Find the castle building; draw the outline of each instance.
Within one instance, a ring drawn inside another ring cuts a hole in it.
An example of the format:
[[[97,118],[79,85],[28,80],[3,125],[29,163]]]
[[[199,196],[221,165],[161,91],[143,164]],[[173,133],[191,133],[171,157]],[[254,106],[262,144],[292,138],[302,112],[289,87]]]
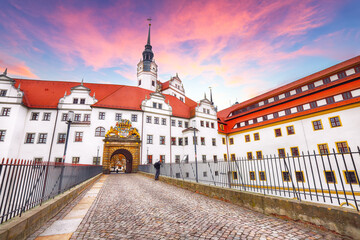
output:
[[[39,161],[61,162],[63,158],[67,132],[69,113],[73,111],[74,115],[69,130],[67,151],[65,158],[65,163],[94,164],[103,164],[102,157],[109,153],[106,149],[105,134],[114,126],[123,127],[119,121],[129,120],[132,127],[136,129],[139,135],[138,148],[133,154],[137,155],[138,163],[152,163],[160,159],[164,162],[171,163],[195,159],[194,142],[194,129],[196,133],[196,140],[199,160],[220,158],[217,152],[224,152],[226,147],[221,144],[221,137],[218,133],[217,113],[212,103],[206,97],[197,103],[186,96],[182,82],[178,75],[163,83],[158,80],[157,72],[158,70],[150,42],[150,24],[149,33],[142,60],[137,64],[137,72],[138,86],[130,86],[111,84],[77,83],[73,82],[32,80],[7,77],[7,70],[0,77],[0,158],[28,159]],[[123,156],[114,155],[108,157],[120,160],[125,160]],[[192,122],[196,122],[195,129]],[[122,142],[126,145],[123,137]]]

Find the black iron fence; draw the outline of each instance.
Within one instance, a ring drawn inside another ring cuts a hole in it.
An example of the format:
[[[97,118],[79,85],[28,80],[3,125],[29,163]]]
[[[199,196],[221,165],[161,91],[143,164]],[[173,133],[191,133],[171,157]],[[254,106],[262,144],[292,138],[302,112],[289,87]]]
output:
[[[42,204],[42,202],[47,200],[96,175],[102,172],[102,166],[96,165],[90,165],[58,163],[38,163],[33,161],[15,160],[3,159],[0,165],[0,224],[16,216],[20,215],[27,210]]]
[[[198,172],[196,173],[196,163],[192,162],[166,163],[161,166],[161,175],[186,180],[196,181],[197,174],[199,182],[224,187],[232,188],[244,191],[256,192],[266,195],[271,195],[295,199],[329,204],[353,208],[359,211],[360,195],[360,183],[358,178],[360,169],[360,150],[358,146],[357,151],[348,150],[339,153],[334,150],[330,153],[324,154],[320,154],[307,152],[297,156],[280,156],[276,155],[260,156],[252,159],[246,158],[239,158],[227,161],[202,161],[197,163],[198,167]],[[155,170],[152,165],[140,165],[138,170],[154,174]]]

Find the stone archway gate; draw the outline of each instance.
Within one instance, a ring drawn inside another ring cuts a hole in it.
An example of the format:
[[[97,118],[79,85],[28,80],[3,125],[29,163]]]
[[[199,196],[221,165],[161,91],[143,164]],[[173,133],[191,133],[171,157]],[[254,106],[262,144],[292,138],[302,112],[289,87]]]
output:
[[[115,127],[111,127],[109,131],[106,133],[104,141],[103,162],[103,174],[110,174],[110,163],[111,157],[115,154],[123,154],[126,158],[127,166],[130,160],[131,168],[130,172],[128,167],[126,173],[133,172],[137,172],[138,166],[140,163],[140,151],[141,143],[140,136],[136,128],[132,128],[131,122],[128,120],[121,120],[117,122]]]

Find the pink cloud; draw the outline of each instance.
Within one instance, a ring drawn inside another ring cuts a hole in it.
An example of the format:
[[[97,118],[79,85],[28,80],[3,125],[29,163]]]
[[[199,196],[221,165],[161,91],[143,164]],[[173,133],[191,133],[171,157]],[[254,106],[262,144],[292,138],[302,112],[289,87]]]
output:
[[[38,76],[32,72],[32,70],[22,61],[10,56],[0,53],[0,66],[5,69],[6,67],[8,70],[8,75],[11,77],[15,77],[13,76],[19,77],[38,78]]]

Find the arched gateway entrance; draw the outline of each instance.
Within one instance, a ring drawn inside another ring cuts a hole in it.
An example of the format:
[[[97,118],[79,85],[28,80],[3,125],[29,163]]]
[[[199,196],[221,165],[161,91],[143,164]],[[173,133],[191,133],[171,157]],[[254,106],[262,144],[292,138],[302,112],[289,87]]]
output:
[[[138,133],[136,128],[131,128],[131,122],[127,120],[122,120],[117,122],[115,127],[111,127],[109,131],[106,133],[104,141],[103,162],[103,174],[109,174],[111,167],[120,167],[124,169],[126,173],[136,172],[138,168],[140,161],[140,148],[141,144],[140,137]]]

